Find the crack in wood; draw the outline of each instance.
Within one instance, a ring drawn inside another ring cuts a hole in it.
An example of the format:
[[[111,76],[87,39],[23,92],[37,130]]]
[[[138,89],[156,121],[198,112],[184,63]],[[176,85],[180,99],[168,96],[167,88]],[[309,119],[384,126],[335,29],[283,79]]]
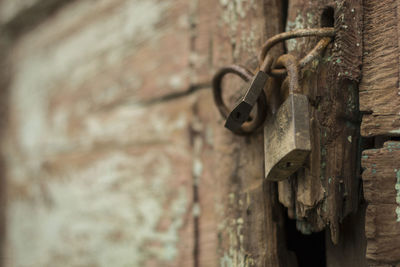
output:
[[[212,84],[208,83],[201,83],[199,84],[191,85],[187,90],[176,92],[169,93],[161,96],[145,100],[140,103],[144,105],[148,106],[156,104],[175,100],[192,95],[202,89],[210,89]]]

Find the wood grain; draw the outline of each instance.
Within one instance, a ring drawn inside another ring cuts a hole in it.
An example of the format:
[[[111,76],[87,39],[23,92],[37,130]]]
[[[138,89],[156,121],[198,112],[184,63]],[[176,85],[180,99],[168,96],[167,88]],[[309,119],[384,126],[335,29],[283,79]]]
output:
[[[223,120],[214,106],[210,95],[203,94],[199,100],[197,109],[201,122],[205,125],[211,125],[214,140],[212,148],[205,146],[202,155],[205,173],[199,184],[200,207],[204,211],[199,219],[200,242],[199,251],[199,262],[201,266],[216,266],[210,263],[225,266],[295,266],[295,259],[290,257],[286,249],[283,225],[283,212],[277,200],[276,185],[263,182],[263,140],[261,132],[248,137],[236,136],[223,127]],[[193,79],[197,81],[210,80],[217,69],[225,65],[234,63],[244,65],[254,70],[257,66],[257,56],[263,41],[274,34],[282,31],[280,1],[263,1],[259,0],[251,2],[233,1],[221,1],[217,4],[212,0],[199,1],[194,13],[196,23],[193,28],[192,41],[195,73]],[[231,77],[224,85],[224,96],[232,106],[247,87]]]
[[[2,209],[1,220],[6,222],[6,227],[0,222],[0,231],[6,228],[5,253],[0,259],[5,266],[194,266],[195,228],[197,216],[193,185],[198,177],[197,152],[190,140],[189,130],[195,122],[192,107],[195,99],[190,95],[165,102],[161,96],[186,91],[191,85],[189,79],[190,34],[187,13],[189,6],[187,1],[178,0],[168,1],[93,1],[89,0],[75,1],[36,1],[39,7],[47,3],[70,2],[55,13],[38,12],[36,8],[23,10],[17,22],[31,22],[36,27],[7,28],[16,39],[9,39],[9,50],[3,49],[4,34],[0,36],[1,56],[0,82],[2,86],[1,135],[1,154],[8,157],[0,159],[1,183],[1,202],[5,201],[6,207]]]
[[[357,210],[359,198],[359,187],[357,155],[359,138],[358,105],[358,91],[357,84],[361,76],[362,42],[361,36],[363,8],[360,1],[341,1],[333,3],[329,1],[314,3],[302,0],[289,1],[289,9],[287,29],[321,27],[324,11],[329,7],[334,10],[334,26],[337,32],[335,39],[328,47],[323,56],[302,70],[301,87],[309,97],[310,107],[312,151],[308,162],[303,170],[297,173],[297,177],[292,177],[291,187],[281,184],[279,193],[279,197],[287,208],[289,217],[297,219],[299,230],[306,234],[321,231],[326,228],[330,228],[331,238],[335,244],[339,243],[340,237],[340,222],[348,215]],[[317,40],[313,38],[305,38],[287,42],[289,52],[296,54],[299,58],[305,55],[315,44]]]
[[[366,258],[371,266],[390,266],[400,263],[400,229],[398,220],[398,202],[399,196],[397,188],[399,181],[397,171],[400,167],[399,162],[400,155],[398,142],[388,141],[380,148],[379,136],[387,136],[386,140],[400,135],[400,102],[399,79],[399,2],[394,0],[387,1],[365,0],[364,5],[364,24],[363,39],[364,47],[362,71],[363,75],[360,85],[360,110],[364,113],[361,126],[361,135],[365,137],[375,137],[376,148],[363,151],[362,164],[365,169],[362,176],[364,184],[364,196],[368,203],[365,229],[367,240]]]
[[[371,265],[380,264],[390,264],[394,265],[400,263],[400,179],[400,142],[389,141],[384,143],[383,148],[366,150],[363,153],[362,159],[364,188],[364,196],[368,204],[366,212],[366,222],[365,229],[367,240],[367,248],[366,257]]]
[[[367,0],[364,3],[364,23],[363,40],[364,46],[362,71],[363,75],[360,85],[360,109],[364,114],[361,129],[362,136],[390,135],[400,135],[400,101],[399,78],[399,22],[398,17],[399,5],[398,1],[391,0],[387,1]]]

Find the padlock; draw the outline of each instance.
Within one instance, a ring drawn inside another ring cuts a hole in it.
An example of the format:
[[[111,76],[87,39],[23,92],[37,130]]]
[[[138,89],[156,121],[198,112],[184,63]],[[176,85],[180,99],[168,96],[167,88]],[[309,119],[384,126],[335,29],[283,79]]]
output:
[[[241,135],[247,135],[252,133],[263,125],[265,119],[267,106],[265,94],[260,84],[263,86],[263,80],[267,74],[256,75],[255,78],[253,73],[244,67],[237,65],[230,65],[220,69],[214,76],[212,81],[212,85],[214,101],[223,118],[227,119],[226,127],[236,134]],[[252,85],[244,97],[241,98],[241,101],[237,107],[230,113],[229,110],[222,97],[222,80],[226,74],[233,74],[238,76],[246,82],[253,81]],[[247,120],[255,103],[257,103],[257,108],[255,116],[248,121]]]
[[[238,132],[242,126],[248,119],[253,108],[257,102],[259,102],[260,98],[265,98],[264,93],[264,88],[267,82],[268,78],[267,71],[268,73],[273,62],[273,58],[268,55],[264,60],[261,65],[259,70],[252,80],[251,84],[249,88],[234,109],[230,113],[227,118],[225,125],[225,127],[234,132]],[[259,104],[259,109],[264,107]],[[261,119],[259,116],[257,119]]]
[[[308,97],[300,93],[298,81],[298,73],[297,62],[292,55],[287,54],[280,57],[276,62],[277,67],[282,67],[286,68],[288,74],[289,94],[286,99],[274,113],[267,118],[264,128],[264,142],[265,164],[265,178],[270,181],[279,181],[287,178],[302,167],[311,150],[309,120]]]
[[[261,94],[268,78],[268,75],[264,72],[259,70],[252,80],[251,84],[249,88],[236,106],[231,112],[226,120],[225,127],[234,132],[238,131],[241,127],[244,122],[249,118],[251,110],[252,110]]]

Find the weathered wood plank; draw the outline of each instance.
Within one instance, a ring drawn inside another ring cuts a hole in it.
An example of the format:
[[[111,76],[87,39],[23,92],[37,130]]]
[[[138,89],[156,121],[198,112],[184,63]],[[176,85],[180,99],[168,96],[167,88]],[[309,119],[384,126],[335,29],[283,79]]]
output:
[[[327,267],[364,267],[368,266],[365,254],[366,248],[365,225],[365,214],[366,206],[364,202],[359,208],[357,212],[351,214],[344,219],[340,225],[340,230],[342,233],[342,237],[337,245],[333,244],[330,240],[328,230],[326,233],[326,259]]]
[[[323,56],[302,70],[301,86],[310,99],[310,107],[312,150],[309,161],[303,171],[298,172],[297,177],[292,183],[292,189],[282,185],[279,194],[286,195],[291,192],[292,196],[280,196],[283,204],[289,209],[288,214],[298,220],[297,228],[304,233],[323,230],[326,226],[330,228],[331,238],[334,243],[338,243],[340,238],[339,222],[349,214],[357,209],[359,198],[359,181],[357,174],[359,169],[357,159],[359,138],[358,137],[358,96],[357,83],[360,79],[362,52],[362,42],[361,37],[363,8],[360,1],[344,1],[334,2],[326,1],[311,3],[301,0],[289,1],[289,8],[287,29],[310,28],[325,26],[334,26],[337,32],[336,37]],[[304,56],[316,43],[316,38],[303,38],[287,42],[289,52],[294,53],[299,57]],[[289,204],[289,199],[293,199],[293,204]],[[335,25],[326,25],[330,22]]]
[[[288,256],[285,246],[282,212],[277,201],[276,185],[263,183],[263,141],[261,133],[248,137],[236,136],[223,127],[223,121],[215,107],[211,108],[212,102],[211,96],[204,97],[204,103],[200,104],[199,112],[204,124],[210,125],[214,136],[213,143],[214,154],[211,158],[206,152],[203,159],[204,168],[208,173],[201,181],[199,185],[201,210],[209,210],[212,203],[216,208],[214,212],[206,211],[200,218],[200,259],[201,263],[215,262],[213,249],[217,248],[216,261],[220,266],[294,266],[295,260]],[[282,31],[280,1],[220,1],[218,5],[211,1],[199,1],[193,44],[195,51],[193,63],[196,71],[194,80],[210,80],[217,68],[234,63],[241,64],[253,69],[257,68],[257,56],[263,41],[274,34]],[[235,104],[235,99],[243,93],[245,87],[233,78],[227,82],[225,95],[231,105]],[[205,232],[207,226],[215,230],[218,238],[215,246],[216,237]],[[215,219],[216,225],[209,221]]]
[[[5,213],[7,226],[6,254],[1,256],[6,266],[194,266],[193,254],[196,237],[194,229],[196,218],[193,184],[196,180],[195,147],[190,141],[189,130],[192,126],[194,98],[189,96],[172,102],[164,101],[165,94],[184,92],[191,86],[189,79],[190,30],[187,13],[189,9],[188,1],[143,1],[139,0],[97,1],[76,1],[43,20],[39,26],[15,40],[7,54],[10,64],[0,70],[2,77],[5,71],[10,71],[8,89],[2,90],[2,101],[7,101],[10,107],[8,117],[2,117],[2,139],[1,154],[5,155],[7,188]]]
[[[364,112],[361,128],[361,134],[368,137],[380,135],[389,136],[400,136],[400,102],[399,79],[399,1],[385,1],[365,0],[363,43],[364,41],[363,76],[360,86],[360,110]],[[364,189],[364,196],[368,203],[365,231],[367,238],[367,251],[366,256],[370,265],[375,266],[387,266],[397,264],[400,260],[399,255],[400,229],[396,213],[398,209],[398,195],[396,187],[398,182],[396,169],[400,169],[399,160],[400,156],[397,142],[386,142],[382,148],[367,150],[363,152],[362,164],[365,169],[363,173]]]
[[[6,131],[8,123],[9,111],[9,85],[11,81],[10,76],[8,56],[10,47],[0,37],[0,88],[2,88],[1,93],[0,99],[1,103],[0,104],[1,107],[0,112],[0,137],[2,141],[4,137],[7,134]],[[0,265],[1,267],[5,266],[6,251],[7,219],[6,214],[7,216],[6,208],[7,210],[7,198],[6,194],[7,190],[7,172],[6,157],[4,153],[0,153],[0,210],[1,208],[0,217],[0,258],[1,256]]]
[[[389,135],[400,135],[400,100],[399,77],[399,21],[397,21],[399,5],[398,1],[392,0],[385,1],[367,0],[364,3],[364,20],[363,41],[364,45],[363,64],[362,68],[363,74],[360,86],[360,110],[366,113],[363,117],[361,128],[361,134],[364,136]]]
[[[366,150],[363,153],[362,159],[364,188],[364,197],[368,203],[368,207],[366,213],[366,222],[365,229],[367,240],[367,250],[366,257],[371,265],[378,264],[398,264],[400,261],[400,173],[400,142],[389,141],[384,143],[383,148]]]
[[[399,132],[400,124],[400,120],[399,116],[395,114],[380,116],[368,115],[363,115],[362,123],[363,131],[363,136],[381,135],[398,136],[400,131]],[[382,105],[386,105],[383,102]]]

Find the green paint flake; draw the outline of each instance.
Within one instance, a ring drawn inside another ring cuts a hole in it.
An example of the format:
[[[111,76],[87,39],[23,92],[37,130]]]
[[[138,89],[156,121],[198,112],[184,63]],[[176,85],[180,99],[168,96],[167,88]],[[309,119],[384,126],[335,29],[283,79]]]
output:
[[[229,267],[234,266],[233,263],[233,259],[225,252],[223,257],[220,260],[220,266],[223,267]]]
[[[340,64],[341,63],[341,59],[339,57],[336,61],[337,64]]]
[[[322,210],[325,212],[327,212],[327,201],[324,201],[322,206]]]
[[[308,13],[306,14],[307,18],[307,21],[310,26],[313,25],[314,19],[313,13]]]
[[[300,12],[299,12],[296,17],[294,21],[287,21],[286,27],[286,31],[287,31],[298,29],[302,29],[307,27],[305,27],[306,25],[305,20]],[[303,44],[305,42],[304,38],[302,39],[291,39],[286,41],[288,51],[290,52],[296,49],[297,45]]]
[[[400,142],[387,142],[386,145],[387,149],[388,148],[400,149]]]
[[[312,234],[312,227],[310,223],[309,225],[309,223],[305,221],[297,220],[296,222],[296,226],[297,230],[301,232],[301,233],[305,235],[309,235]]]
[[[400,222],[400,207],[396,207],[397,222]]]
[[[227,196],[229,197],[229,201],[232,205],[233,204],[235,200],[235,196],[234,193],[231,193]]]
[[[323,63],[329,62],[333,60],[331,59],[334,57],[330,56],[327,56],[323,58]]]
[[[396,191],[396,202],[398,206],[396,208],[397,222],[400,222],[400,171],[399,169],[396,173],[396,183],[395,187]]]

